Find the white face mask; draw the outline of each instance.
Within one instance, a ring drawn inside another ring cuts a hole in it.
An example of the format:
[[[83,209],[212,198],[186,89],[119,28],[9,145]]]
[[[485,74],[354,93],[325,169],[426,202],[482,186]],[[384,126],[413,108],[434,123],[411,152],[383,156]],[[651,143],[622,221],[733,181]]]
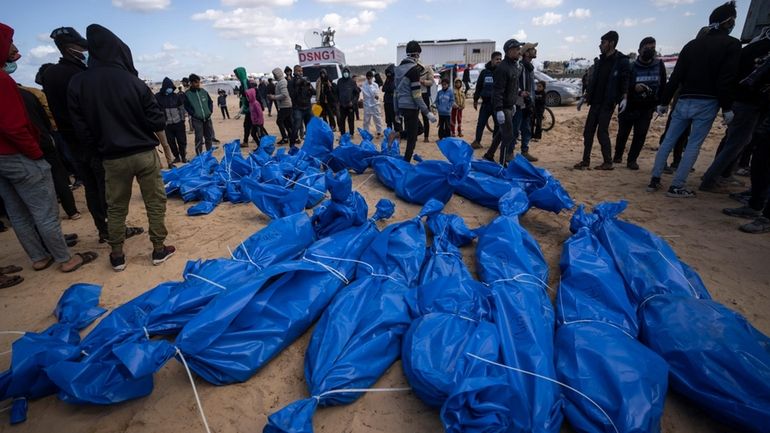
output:
[[[3,68],[4,71],[9,74],[13,74],[17,69],[18,64],[14,61],[15,62],[6,62]]]

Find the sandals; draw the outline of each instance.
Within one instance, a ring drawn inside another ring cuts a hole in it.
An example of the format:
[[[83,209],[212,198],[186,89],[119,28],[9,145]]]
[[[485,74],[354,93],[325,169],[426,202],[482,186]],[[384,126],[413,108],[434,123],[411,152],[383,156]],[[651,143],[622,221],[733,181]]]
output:
[[[62,268],[61,271],[65,273],[68,273],[76,271],[84,265],[92,262],[98,258],[98,254],[96,252],[88,251],[89,252],[77,253],[74,255],[81,257],[82,261],[70,269],[66,270]]]
[[[16,275],[12,276],[0,275],[0,289],[2,289],[14,286],[24,281],[23,277]]]
[[[37,265],[33,264],[33,269],[36,271],[41,271],[46,269],[51,266],[54,262],[54,261],[53,257],[48,257],[47,261],[42,265]]]
[[[10,274],[20,272],[24,269],[23,268],[19,266],[14,265],[10,265],[8,266],[0,267],[0,274]]]

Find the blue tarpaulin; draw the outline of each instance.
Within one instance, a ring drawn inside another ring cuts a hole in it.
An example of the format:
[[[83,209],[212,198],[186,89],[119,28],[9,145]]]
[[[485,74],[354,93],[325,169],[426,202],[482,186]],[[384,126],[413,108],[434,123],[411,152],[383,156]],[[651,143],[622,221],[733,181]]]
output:
[[[331,199],[319,205],[313,212],[312,220],[319,238],[339,230],[339,227],[361,226],[366,221],[368,213],[368,206],[363,196],[359,193],[352,190],[352,180],[346,169],[335,174],[330,169],[326,174],[326,187],[329,191]]]
[[[443,205],[431,200],[416,218],[390,225],[379,234],[361,256],[356,271],[356,281],[339,292],[316,326],[305,356],[305,375],[311,397],[293,403],[269,417],[264,433],[312,433],[312,416],[318,406],[326,406],[348,404],[359,398],[361,392],[343,392],[347,389],[364,389],[370,387],[400,355],[402,338],[411,320],[406,299],[409,289],[417,284],[420,267],[425,257],[425,231],[419,218],[439,212]]]
[[[590,215],[582,209],[577,210],[572,222],[573,231],[588,226],[609,253],[625,281],[630,297],[635,303],[640,322],[640,340],[669,363],[669,380],[672,388],[707,410],[709,415],[743,431],[766,432],[770,421],[770,339],[757,330],[741,315],[712,300],[702,281],[695,271],[679,259],[669,245],[662,239],[641,227],[616,219],[626,206],[625,202],[599,204]]]

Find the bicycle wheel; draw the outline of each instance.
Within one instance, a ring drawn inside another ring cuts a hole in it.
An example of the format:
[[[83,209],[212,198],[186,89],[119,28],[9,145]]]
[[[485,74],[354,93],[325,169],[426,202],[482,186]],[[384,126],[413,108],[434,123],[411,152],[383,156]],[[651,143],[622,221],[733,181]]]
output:
[[[485,125],[487,130],[490,132],[494,132],[494,125],[495,119],[494,121],[494,116],[490,116],[487,121],[486,125]]]
[[[553,111],[549,107],[545,107],[545,111],[543,115],[542,126],[542,131],[550,131],[555,125],[555,117]]]

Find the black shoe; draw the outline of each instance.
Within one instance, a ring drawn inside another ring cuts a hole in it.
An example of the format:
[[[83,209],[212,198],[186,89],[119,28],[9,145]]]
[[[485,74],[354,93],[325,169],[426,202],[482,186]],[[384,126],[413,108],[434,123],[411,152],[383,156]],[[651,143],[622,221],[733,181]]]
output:
[[[212,138],[212,142],[216,143],[220,143],[220,142],[219,140],[214,138],[213,140]]]
[[[126,239],[144,233],[144,229],[140,227],[127,227],[125,233],[125,235]]]
[[[573,166],[574,169],[577,170],[590,170],[590,162],[582,161]]]
[[[738,208],[725,208],[721,211],[726,215],[736,217],[751,219],[757,218],[761,216],[761,211],[752,208],[748,206],[743,206]]]
[[[126,267],[126,263],[125,256],[124,254],[116,257],[111,254],[109,256],[110,263],[114,271],[119,272],[123,271]]]
[[[492,162],[495,162],[493,156],[490,156],[486,154],[484,154],[482,158],[485,160]]]
[[[660,178],[653,177],[647,187],[646,191],[649,192],[655,192],[661,189],[662,189],[662,185],[660,181]]]
[[[667,192],[666,191],[666,196],[672,198],[695,198],[697,193],[684,187],[677,187],[671,186]]]
[[[627,168],[631,170],[639,170],[639,165],[635,162],[628,162],[627,164]]]
[[[622,157],[616,156],[617,157],[613,158],[613,163],[619,164],[622,163]]]
[[[182,162],[181,161],[179,157],[175,157],[173,161],[170,163],[174,164]]]
[[[163,263],[175,254],[175,246],[164,246],[163,250],[157,251],[153,251],[152,256],[152,264],[156,266]]]
[[[663,173],[668,174],[674,174],[675,170],[675,168],[671,166],[667,166],[663,169]]]
[[[757,234],[770,232],[770,220],[766,217],[757,217],[753,222],[740,226],[739,230],[746,233]]]
[[[181,161],[182,163],[186,163],[188,162],[185,156],[182,156]]]

